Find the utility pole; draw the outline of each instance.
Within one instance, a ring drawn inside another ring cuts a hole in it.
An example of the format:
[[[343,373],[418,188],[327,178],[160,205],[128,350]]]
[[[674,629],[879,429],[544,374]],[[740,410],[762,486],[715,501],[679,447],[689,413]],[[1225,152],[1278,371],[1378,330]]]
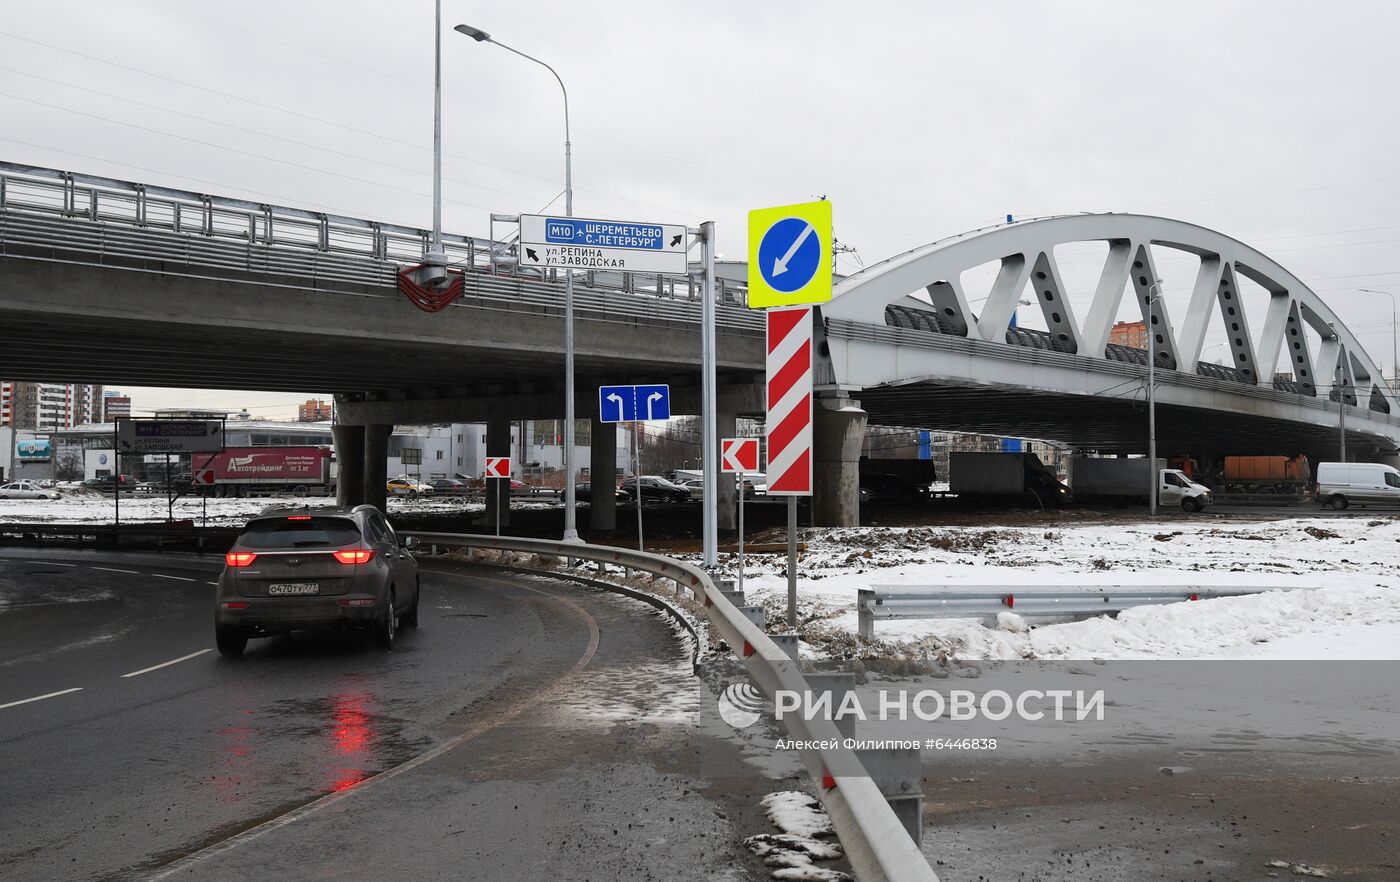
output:
[[[1157,513],[1157,500],[1159,484],[1161,480],[1156,463],[1155,410],[1155,334],[1152,327],[1152,319],[1155,315],[1155,304],[1161,297],[1161,279],[1156,279],[1151,288],[1157,292],[1149,296],[1146,328],[1148,340],[1147,358],[1148,364],[1147,382],[1148,426],[1148,468],[1150,488],[1149,499],[1149,516],[1155,518]]]

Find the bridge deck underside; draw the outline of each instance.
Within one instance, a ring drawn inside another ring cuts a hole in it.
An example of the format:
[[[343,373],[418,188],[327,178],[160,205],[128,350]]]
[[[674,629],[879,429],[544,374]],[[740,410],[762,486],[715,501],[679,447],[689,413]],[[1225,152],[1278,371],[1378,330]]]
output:
[[[1142,396],[1121,398],[1035,393],[1020,389],[960,385],[954,382],[922,381],[914,383],[866,388],[857,394],[873,425],[909,426],[1057,441],[1082,449],[1116,453],[1146,453],[1149,421]],[[1250,415],[1158,403],[1157,410],[1157,442],[1159,455],[1185,454],[1195,456],[1304,453],[1313,458],[1336,459],[1339,435],[1338,429]],[[1380,446],[1376,437],[1348,430],[1349,454],[1355,456]]]

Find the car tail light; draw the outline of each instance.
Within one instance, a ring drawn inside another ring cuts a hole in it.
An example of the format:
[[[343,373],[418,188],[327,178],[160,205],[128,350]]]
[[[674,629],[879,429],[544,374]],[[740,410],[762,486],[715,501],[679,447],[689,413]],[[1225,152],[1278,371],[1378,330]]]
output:
[[[288,516],[287,520],[294,521],[308,521],[312,519],[312,516],[308,515],[302,515],[298,516]]]
[[[238,610],[247,609],[251,605],[247,602],[241,601],[229,601],[222,604],[223,607],[227,609]]]
[[[344,564],[361,564],[368,563],[373,557],[375,553],[371,550],[363,550],[354,549],[350,550],[340,550],[333,553],[336,560]]]
[[[365,607],[374,606],[376,601],[372,599],[342,599],[337,602],[343,607]]]
[[[250,566],[258,556],[254,553],[248,552],[228,552],[226,555],[226,564],[230,567],[238,568]]]

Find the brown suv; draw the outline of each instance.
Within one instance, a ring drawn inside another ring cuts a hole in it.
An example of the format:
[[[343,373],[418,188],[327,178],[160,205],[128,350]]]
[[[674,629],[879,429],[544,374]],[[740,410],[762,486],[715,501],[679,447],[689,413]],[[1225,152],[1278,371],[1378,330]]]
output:
[[[270,508],[249,522],[230,550],[216,590],[215,630],[218,649],[223,655],[241,656],[250,637],[265,637],[297,630],[368,629],[384,649],[392,648],[399,625],[417,628],[420,590],[417,563],[410,552],[419,543],[412,536],[401,542],[377,507],[362,505],[354,507]]]

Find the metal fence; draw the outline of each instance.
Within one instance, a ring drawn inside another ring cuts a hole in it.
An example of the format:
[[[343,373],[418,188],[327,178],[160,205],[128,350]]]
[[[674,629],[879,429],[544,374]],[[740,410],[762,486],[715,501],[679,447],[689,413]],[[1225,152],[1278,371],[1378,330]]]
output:
[[[873,640],[875,620],[954,618],[969,618],[994,621],[999,612],[1011,612],[1031,616],[1093,616],[1117,612],[1136,606],[1157,605],[1260,593],[1272,589],[1265,587],[1231,589],[1188,585],[1087,586],[1080,588],[1053,589],[1008,585],[983,585],[954,588],[911,585],[876,585],[868,589],[857,589],[858,637]]]
[[[368,220],[0,161],[0,243],[23,244],[108,257],[180,263],[197,267],[377,286],[395,286],[397,269],[420,263],[430,241],[431,231]],[[510,242],[444,233],[443,242],[450,263],[471,278],[483,277],[552,288],[563,278],[559,270],[541,271],[517,266]],[[612,294],[638,295],[698,304],[701,286],[694,275],[588,272],[575,275],[585,287]],[[744,322],[745,285],[722,279],[717,281],[720,304],[732,306],[733,312],[718,319]]]

